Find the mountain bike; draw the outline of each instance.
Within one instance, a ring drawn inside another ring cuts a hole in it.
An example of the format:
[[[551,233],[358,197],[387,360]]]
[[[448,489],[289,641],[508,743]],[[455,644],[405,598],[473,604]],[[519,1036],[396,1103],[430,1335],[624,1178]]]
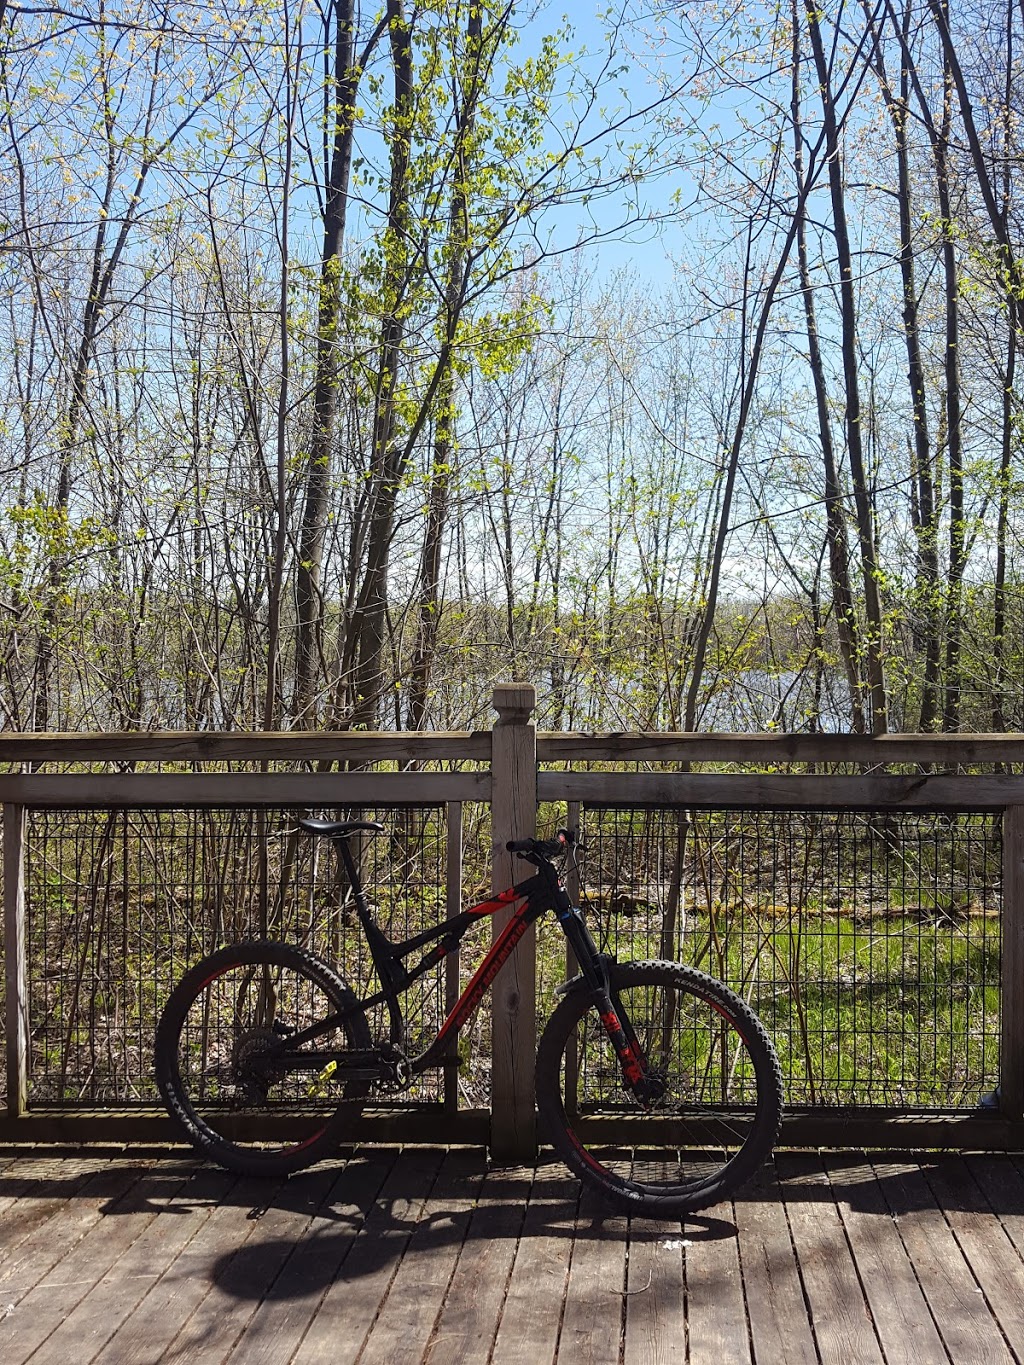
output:
[[[312,1164],[344,1141],[364,1104],[401,1090],[451,1057],[453,1043],[528,927],[548,912],[556,917],[575,956],[579,973],[556,990],[559,1000],[544,1029],[536,1056],[536,1103],[541,1126],[557,1154],[581,1181],[627,1212],[671,1219],[715,1203],[736,1191],[771,1152],[781,1124],[782,1084],[779,1062],[769,1036],[748,1004],[724,984],[688,966],[663,960],[620,963],[599,949],[562,883],[562,868],[579,847],[575,832],[560,830],[555,839],[510,841],[507,850],[535,869],[527,879],[402,942],[391,942],[373,916],[350,844],[352,836],[383,832],[379,822],[301,819],[303,831],[332,840],[344,867],[380,989],[360,999],[335,968],[304,948],[282,942],[248,941],[222,947],[194,966],[173,989],[158,1023],[155,1054],[156,1078],[167,1108],[199,1151],[228,1169],[246,1175],[282,1176]],[[401,997],[408,987],[455,950],[470,928],[501,909],[515,906],[512,913],[428,1047],[413,1057],[405,1053]],[[373,1037],[369,1012],[382,1005],[389,1021],[388,1038]]]

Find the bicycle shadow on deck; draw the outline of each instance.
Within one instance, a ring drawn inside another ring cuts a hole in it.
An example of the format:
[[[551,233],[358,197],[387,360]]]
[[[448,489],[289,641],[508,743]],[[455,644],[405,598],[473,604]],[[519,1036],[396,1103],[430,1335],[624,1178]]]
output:
[[[288,1299],[321,1295],[333,1281],[353,1281],[394,1271],[405,1256],[420,1257],[444,1248],[467,1248],[500,1240],[522,1242],[553,1239],[564,1244],[567,1258],[572,1242],[615,1239],[635,1246],[644,1242],[698,1243],[735,1237],[735,1226],[721,1218],[694,1216],[684,1223],[626,1219],[580,1188],[555,1162],[537,1168],[545,1178],[536,1179],[534,1169],[487,1173],[486,1188],[480,1189],[487,1168],[484,1156],[476,1153],[454,1177],[450,1168],[433,1188],[410,1167],[408,1181],[390,1182],[364,1213],[350,1205],[321,1203],[309,1228],[297,1239],[274,1235],[262,1237],[258,1226],[243,1245],[212,1260],[208,1274],[222,1292],[241,1299]],[[293,1209],[301,1199],[301,1182],[315,1177],[305,1174],[292,1178],[280,1193]],[[259,1271],[269,1262],[290,1262],[293,1272],[280,1274],[269,1287]],[[279,1197],[249,1213],[259,1223],[282,1204]]]
[[[242,1210],[237,1245],[211,1262],[206,1272],[230,1294],[249,1299],[260,1293],[257,1265],[286,1261],[301,1249],[305,1268],[295,1293],[317,1293],[335,1278],[359,1278],[397,1263],[404,1255],[495,1239],[607,1240],[713,1242],[736,1236],[730,1205],[677,1223],[627,1222],[584,1194],[556,1161],[508,1171],[491,1169],[482,1150],[462,1149],[441,1175],[429,1149],[377,1149],[356,1150],[347,1161],[324,1163],[281,1183],[241,1180],[190,1155],[167,1150],[111,1151],[54,1151],[12,1164],[0,1176],[0,1198],[65,1200],[96,1199],[104,1217],[148,1211],[163,1218],[222,1210]],[[1004,1156],[958,1158],[936,1154],[874,1156],[852,1153],[829,1155],[779,1153],[738,1195],[736,1205],[832,1201],[854,1210],[895,1216],[939,1203],[944,1208],[1024,1213],[1024,1164]],[[983,1194],[974,1175],[983,1162],[990,1173]]]

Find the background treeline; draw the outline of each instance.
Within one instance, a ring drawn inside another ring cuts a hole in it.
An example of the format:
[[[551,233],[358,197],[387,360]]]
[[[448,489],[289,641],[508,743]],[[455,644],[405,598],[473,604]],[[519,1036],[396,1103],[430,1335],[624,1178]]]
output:
[[[464,727],[485,718],[493,680],[518,675],[541,685],[541,724],[553,728],[1024,729],[1024,597],[1020,397],[1024,4],[983,0],[653,6],[608,16],[588,43],[518,6],[454,0],[240,4],[227,14],[205,4],[89,0],[77,10],[0,5],[0,467],[0,725],[8,729]],[[592,244],[627,234],[635,261],[611,273]]]

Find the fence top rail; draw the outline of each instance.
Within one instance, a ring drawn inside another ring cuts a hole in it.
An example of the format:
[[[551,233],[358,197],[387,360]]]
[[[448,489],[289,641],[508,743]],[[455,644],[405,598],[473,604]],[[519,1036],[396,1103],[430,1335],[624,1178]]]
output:
[[[849,734],[737,733],[626,732],[601,734],[567,733],[539,733],[537,746],[540,763],[591,762],[666,762],[811,763],[880,765],[913,763],[945,766],[1024,763],[1024,733],[930,734],[922,733],[888,734],[875,737]]]
[[[0,775],[0,802],[36,808],[76,809],[95,808],[283,808],[330,809],[354,805],[375,806],[436,805],[451,801],[489,800],[490,778],[487,772],[202,773],[97,773]]]
[[[849,775],[563,772],[541,772],[538,781],[538,799],[579,801],[593,806],[671,808],[695,807],[740,810],[842,810],[1001,811],[1024,802],[1024,777],[1004,775]]]
[[[0,763],[62,763],[118,761],[217,762],[231,760],[323,760],[361,762],[386,761],[469,760],[488,762],[491,754],[490,731],[469,732],[335,732],[331,731],[259,732],[147,732],[33,733],[0,735]]]
[[[458,760],[488,762],[492,753],[490,730],[448,732],[364,732],[300,731],[278,732],[205,731],[0,733],[0,764],[150,761],[213,762],[232,760],[324,760],[352,762]],[[932,734],[891,734],[875,737],[845,734],[626,732],[609,733],[541,732],[536,739],[540,763],[625,762],[853,763],[883,766],[894,763],[931,763],[946,766],[1024,762],[1024,733]]]
[[[491,773],[473,772],[227,773],[96,773],[0,775],[0,802],[39,808],[129,808],[272,807],[337,808],[354,805],[379,806],[432,805],[450,801],[490,801],[493,796]],[[848,775],[567,772],[540,772],[535,793],[540,801],[581,801],[590,805],[748,809],[900,809],[966,811],[997,811],[1024,804],[1024,777],[1008,775]]]

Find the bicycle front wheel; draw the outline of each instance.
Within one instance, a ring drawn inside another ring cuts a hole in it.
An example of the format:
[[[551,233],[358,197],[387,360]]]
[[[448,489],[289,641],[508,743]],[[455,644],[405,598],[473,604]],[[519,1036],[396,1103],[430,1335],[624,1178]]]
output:
[[[536,1092],[539,1116],[557,1153],[580,1179],[626,1212],[673,1219],[721,1201],[739,1188],[770,1153],[781,1124],[782,1086],[780,1066],[767,1032],[745,1002],[720,982],[682,964],[658,962],[613,965],[610,971],[611,994],[617,1010],[645,1056],[651,1097],[642,1107],[626,1084],[603,1024],[585,988],[572,991],[555,1009],[542,1036],[537,1058]]]
[[[372,1045],[367,1022],[352,991],[338,974],[309,952],[286,944],[254,940],[220,949],[192,968],[172,991],[158,1024],[155,1053],[156,1079],[165,1104],[193,1144],[218,1164],[244,1175],[281,1176],[312,1164],[342,1140],[344,1121],[355,1113],[370,1087],[366,1081],[350,1081],[342,1090],[333,1084],[322,1054]],[[289,1048],[289,1036],[342,1012],[344,1020],[303,1047]]]

